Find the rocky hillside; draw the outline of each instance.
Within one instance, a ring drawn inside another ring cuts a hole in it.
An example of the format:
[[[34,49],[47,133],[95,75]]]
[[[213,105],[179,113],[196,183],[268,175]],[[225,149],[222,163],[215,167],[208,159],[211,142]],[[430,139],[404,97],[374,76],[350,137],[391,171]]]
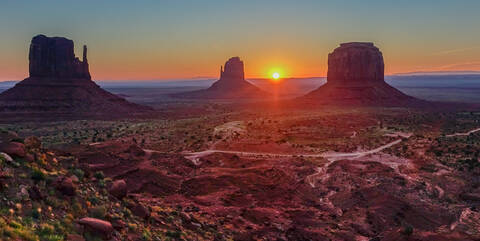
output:
[[[216,232],[215,225],[209,221],[183,211],[182,207],[166,208],[159,206],[147,206],[134,195],[127,194],[127,186],[125,181],[121,179],[114,180],[106,178],[102,171],[90,172],[86,169],[79,168],[77,159],[67,153],[53,152],[43,149],[40,141],[37,137],[20,138],[13,132],[1,131],[0,158],[0,240],[44,240],[48,241],[65,240],[73,241],[92,240],[168,240],[191,239],[202,240],[223,239],[223,235]]]

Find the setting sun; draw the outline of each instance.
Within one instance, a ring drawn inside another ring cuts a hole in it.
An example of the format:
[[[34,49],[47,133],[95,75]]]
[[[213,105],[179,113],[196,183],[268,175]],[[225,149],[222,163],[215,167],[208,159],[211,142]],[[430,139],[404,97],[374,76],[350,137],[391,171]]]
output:
[[[273,76],[272,74],[273,79],[279,79],[280,75],[279,73],[275,72],[274,74],[273,72]]]

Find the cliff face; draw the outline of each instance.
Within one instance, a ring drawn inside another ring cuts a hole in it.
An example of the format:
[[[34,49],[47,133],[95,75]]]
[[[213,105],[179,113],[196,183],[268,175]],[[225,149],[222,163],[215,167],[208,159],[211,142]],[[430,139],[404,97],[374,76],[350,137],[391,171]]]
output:
[[[343,85],[366,85],[371,83],[375,84],[384,81],[384,65],[383,56],[379,49],[372,44],[374,43],[364,43],[354,42],[352,43],[346,43],[342,44],[331,53],[328,55],[328,71],[327,78],[329,83]]]
[[[425,104],[425,102],[406,95],[388,84],[384,80],[384,65],[383,56],[379,49],[372,43],[353,42],[342,44],[328,55],[328,66],[327,83],[301,98],[304,100],[312,101],[316,103],[323,103],[339,105],[346,105],[357,104],[361,105],[392,106],[414,105]]]
[[[220,76],[220,80],[231,81],[243,81],[245,80],[244,75],[244,65],[243,61],[241,61],[239,57],[231,57],[225,64],[225,70],[221,69]]]
[[[74,45],[73,41],[62,37],[47,37],[43,35],[37,35],[32,39],[30,47],[29,58],[29,69],[30,77],[37,77],[60,78],[67,79],[71,78],[80,79],[91,79],[87,57],[87,47],[83,46],[83,61],[81,61],[74,55]]]

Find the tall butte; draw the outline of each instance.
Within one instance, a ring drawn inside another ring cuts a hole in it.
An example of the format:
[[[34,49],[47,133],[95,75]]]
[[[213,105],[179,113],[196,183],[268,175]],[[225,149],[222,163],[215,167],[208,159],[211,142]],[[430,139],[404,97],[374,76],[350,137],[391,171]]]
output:
[[[328,56],[328,66],[327,83],[304,96],[303,99],[316,101],[316,103],[339,104],[380,105],[396,106],[409,105],[416,105],[424,102],[407,95],[387,84],[384,80],[384,64],[382,52],[372,43],[360,42],[352,42],[350,43],[343,43]]]
[[[268,93],[262,90],[245,80],[244,73],[244,62],[238,57],[231,57],[225,64],[224,68],[220,66],[220,79],[211,85],[208,89],[176,94],[174,97],[200,99],[254,99],[263,98],[269,95]]]
[[[96,84],[91,79],[87,57],[87,47],[83,46],[83,59],[75,58],[73,41],[62,37],[47,37],[43,35],[39,35],[32,38],[29,55],[29,77],[17,84],[12,88],[0,94],[0,112],[2,116],[8,118],[13,116],[18,118],[39,117],[50,117],[54,114],[59,117],[118,116],[148,111],[150,108],[131,103],[102,89]]]

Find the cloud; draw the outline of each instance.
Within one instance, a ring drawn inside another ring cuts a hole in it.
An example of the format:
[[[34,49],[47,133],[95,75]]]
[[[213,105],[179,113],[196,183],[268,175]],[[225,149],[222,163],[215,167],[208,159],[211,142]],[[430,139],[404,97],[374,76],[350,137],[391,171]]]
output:
[[[479,49],[480,47],[476,46],[477,47],[462,48],[458,49],[454,49],[446,50],[431,54],[433,55],[437,55],[435,56],[442,55],[449,55],[453,54],[460,53],[472,50]]]
[[[472,61],[474,62],[469,62],[455,63],[447,65],[436,67],[436,69],[441,70],[475,70],[480,69],[480,61]]]

